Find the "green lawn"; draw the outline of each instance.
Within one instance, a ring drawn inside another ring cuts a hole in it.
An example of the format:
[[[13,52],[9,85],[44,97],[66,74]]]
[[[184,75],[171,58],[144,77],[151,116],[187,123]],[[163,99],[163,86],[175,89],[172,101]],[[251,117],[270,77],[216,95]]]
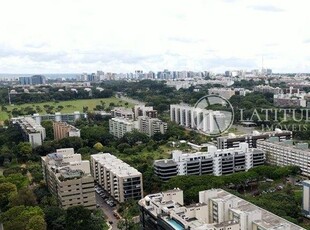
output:
[[[0,110],[0,121],[3,121],[9,118],[9,112],[13,110],[15,108],[19,109],[29,107],[29,106],[37,110],[37,106],[39,106],[42,111],[36,111],[41,114],[46,114],[46,112],[43,106],[45,105],[54,106],[56,110],[57,106],[61,106],[65,107],[58,112],[67,113],[78,111],[83,112],[83,107],[88,106],[88,111],[93,111],[93,110],[96,106],[97,105],[101,105],[101,101],[105,103],[105,108],[107,108],[111,102],[112,103],[113,103],[117,106],[125,106],[126,102],[114,97],[110,98],[92,99],[91,99],[72,100],[66,101],[53,102],[35,103],[31,104],[13,105],[7,105],[6,107],[8,111],[8,112]],[[128,103],[127,107],[132,107],[133,105],[134,104]],[[57,111],[54,110],[53,112],[57,112]]]

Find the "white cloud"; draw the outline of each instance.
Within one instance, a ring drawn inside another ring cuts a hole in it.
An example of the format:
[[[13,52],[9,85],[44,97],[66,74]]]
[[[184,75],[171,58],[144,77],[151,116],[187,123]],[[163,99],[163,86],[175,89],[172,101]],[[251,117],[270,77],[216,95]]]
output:
[[[87,72],[93,72],[100,69],[104,71],[125,72],[140,69],[157,71],[166,68],[177,70],[205,70],[222,71],[233,68],[244,68],[249,69],[261,67],[261,57],[264,56],[264,65],[278,72],[310,72],[310,67],[308,55],[310,50],[309,40],[310,32],[307,28],[310,17],[307,11],[309,3],[305,0],[253,0],[249,1],[243,0],[135,0],[26,0],[11,0],[1,4],[0,21],[0,72],[16,73]]]

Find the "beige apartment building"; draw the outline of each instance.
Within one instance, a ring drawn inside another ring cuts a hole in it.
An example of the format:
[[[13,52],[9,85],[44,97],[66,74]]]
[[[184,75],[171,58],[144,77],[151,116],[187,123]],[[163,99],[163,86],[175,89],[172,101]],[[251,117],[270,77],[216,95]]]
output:
[[[81,160],[81,154],[75,154],[73,148],[67,148],[65,149],[57,149],[56,153],[51,153],[43,157],[41,157],[42,161],[43,175],[49,190],[57,199],[59,206],[66,209],[72,206],[82,205],[87,208],[92,209],[96,207],[96,203],[94,185],[94,180],[90,173],[90,164],[88,160]]]
[[[55,140],[59,140],[68,137],[72,137],[77,136],[75,137],[80,137],[80,130],[73,126],[65,122],[53,122],[53,126],[54,138]]]
[[[116,200],[121,203],[126,201],[130,199],[135,199],[137,200],[143,198],[143,191],[142,174],[137,170],[121,160],[117,158],[109,153],[100,153],[98,154],[91,155],[91,168],[92,174],[96,182],[112,196]]]

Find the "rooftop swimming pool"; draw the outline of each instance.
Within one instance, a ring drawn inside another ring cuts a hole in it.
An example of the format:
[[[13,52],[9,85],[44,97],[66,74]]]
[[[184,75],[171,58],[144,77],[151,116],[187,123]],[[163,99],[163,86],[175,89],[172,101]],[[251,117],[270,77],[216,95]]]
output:
[[[185,228],[184,229],[183,225],[176,221],[172,219],[169,219],[165,221],[170,224],[168,225],[170,225],[176,230],[184,230]]]

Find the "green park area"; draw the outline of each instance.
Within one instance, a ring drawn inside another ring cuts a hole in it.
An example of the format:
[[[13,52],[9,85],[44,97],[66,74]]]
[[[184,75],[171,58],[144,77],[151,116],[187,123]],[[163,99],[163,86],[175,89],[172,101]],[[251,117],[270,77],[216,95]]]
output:
[[[64,113],[68,113],[76,111],[84,112],[88,111],[90,112],[96,110],[102,110],[110,108],[108,107],[119,106],[129,107],[134,106],[130,103],[114,97],[110,97],[112,98],[86,99],[74,100],[62,101],[58,101],[38,103],[30,103],[18,105],[11,105],[1,106],[0,115],[0,122],[10,118],[9,117],[10,115],[14,116],[19,115],[27,115],[35,113],[43,114],[59,112]]]

